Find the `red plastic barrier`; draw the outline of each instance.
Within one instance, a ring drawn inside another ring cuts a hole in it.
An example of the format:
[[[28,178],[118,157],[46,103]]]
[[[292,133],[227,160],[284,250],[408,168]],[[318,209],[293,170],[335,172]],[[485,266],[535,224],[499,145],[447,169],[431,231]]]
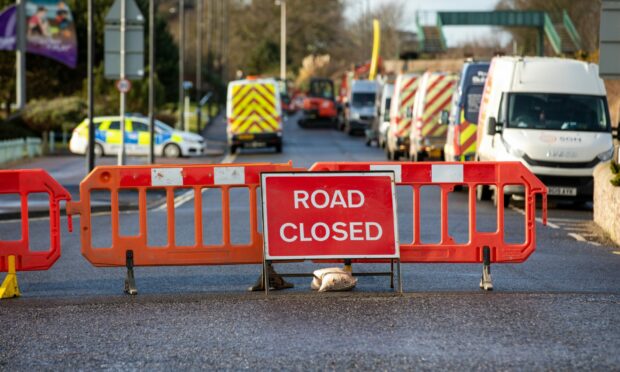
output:
[[[31,170],[0,170],[0,194],[18,194],[21,202],[21,239],[13,241],[0,241],[0,272],[8,272],[8,256],[16,256],[16,271],[48,270],[61,255],[60,211],[60,201],[71,201],[70,193],[56,181],[45,171],[41,169]],[[33,193],[48,193],[49,199],[50,246],[48,251],[32,250],[29,237],[28,195]],[[72,229],[71,218],[68,222],[70,232]]]
[[[535,216],[536,210],[535,203],[537,194],[542,196],[543,204],[543,222],[546,223],[546,200],[547,190],[543,183],[522,164],[518,162],[493,162],[443,163],[420,162],[416,163],[406,162],[370,162],[366,163],[338,162],[318,162],[311,167],[309,171],[358,171],[391,170],[395,172],[397,185],[413,187],[413,243],[400,245],[401,262],[408,263],[480,263],[484,262],[483,247],[490,248],[490,262],[503,263],[516,263],[525,261],[535,250],[535,239],[536,227]],[[492,232],[478,232],[476,226],[476,190],[479,185],[492,186],[499,190],[504,190],[504,186],[522,186],[524,191],[525,205],[525,241],[521,244],[507,244],[504,239],[504,195],[501,191],[498,196],[497,209],[497,230]],[[438,186],[441,190],[441,238],[439,243],[434,244],[422,243],[420,237],[420,222],[423,217],[420,208],[420,189],[424,186]],[[463,244],[457,244],[448,232],[448,195],[458,184],[469,187],[469,241]]]

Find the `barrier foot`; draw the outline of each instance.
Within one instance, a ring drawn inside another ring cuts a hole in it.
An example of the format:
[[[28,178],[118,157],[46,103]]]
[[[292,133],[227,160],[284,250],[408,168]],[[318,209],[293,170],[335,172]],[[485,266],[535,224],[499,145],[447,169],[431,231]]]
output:
[[[352,273],[352,261],[349,259],[345,259],[344,261],[344,265],[343,270],[347,272]]]
[[[20,290],[19,290],[16,272],[15,265],[15,256],[10,255],[12,256],[8,256],[8,271],[7,275],[2,283],[0,287],[0,299],[12,298],[21,296]]]
[[[483,249],[483,270],[481,279],[480,284],[480,288],[486,291],[490,291],[493,290],[493,286],[492,281],[490,269],[490,248],[485,246]]]
[[[398,259],[397,264],[398,286],[398,293],[401,294],[403,293],[402,274],[401,267],[401,263],[400,259]]]
[[[133,260],[133,251],[129,250],[126,253],[126,261],[127,275],[125,280],[124,291],[126,294],[133,295],[137,295],[138,293],[135,281],[134,273],[133,268],[134,265]]]
[[[286,289],[295,287],[294,285],[284,280],[284,278],[277,273],[270,262],[266,262],[260,276],[254,285],[248,288],[249,291],[258,291],[279,290]],[[268,272],[269,285],[267,289],[266,288],[265,272]]]

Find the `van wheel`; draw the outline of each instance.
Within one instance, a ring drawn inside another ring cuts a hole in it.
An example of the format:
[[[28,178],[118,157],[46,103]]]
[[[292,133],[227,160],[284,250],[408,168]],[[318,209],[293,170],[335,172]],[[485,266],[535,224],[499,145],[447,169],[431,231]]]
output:
[[[169,144],[164,147],[164,152],[163,150],[164,157],[169,158],[178,158],[182,156],[181,151],[178,145],[174,144]]]
[[[485,185],[478,185],[476,191],[476,199],[479,201],[483,201],[490,200],[492,197],[492,190],[490,190],[489,186]]]
[[[235,154],[237,151],[238,147],[235,145],[230,145],[229,148],[229,153],[231,154]]]
[[[280,143],[281,144],[276,144],[275,147],[275,152],[277,153],[281,153],[282,151],[282,144]]]
[[[95,157],[104,157],[105,155],[104,150],[102,145],[98,143],[97,142],[94,146],[94,151]]]

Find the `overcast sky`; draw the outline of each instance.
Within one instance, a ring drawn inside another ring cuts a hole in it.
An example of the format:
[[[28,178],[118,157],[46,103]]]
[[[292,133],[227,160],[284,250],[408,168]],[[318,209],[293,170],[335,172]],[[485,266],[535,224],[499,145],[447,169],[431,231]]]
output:
[[[397,2],[403,4],[404,12],[404,21],[403,28],[411,31],[415,31],[415,17],[416,11],[428,12],[427,19],[434,24],[433,12],[438,11],[457,11],[461,10],[466,11],[492,10],[499,0],[346,0],[347,8],[346,13],[347,19],[354,19],[362,13],[366,7],[374,8],[383,3]],[[500,32],[497,28],[472,26],[448,26],[444,28],[447,44],[452,47],[457,44],[475,39],[482,38],[496,37]],[[504,42],[508,39],[504,32],[501,38]]]

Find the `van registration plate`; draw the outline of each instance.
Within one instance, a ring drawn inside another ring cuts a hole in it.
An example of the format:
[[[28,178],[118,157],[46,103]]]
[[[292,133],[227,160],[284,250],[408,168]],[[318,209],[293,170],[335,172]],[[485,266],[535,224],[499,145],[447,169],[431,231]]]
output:
[[[576,196],[577,194],[577,188],[565,187],[558,187],[550,186],[552,187],[548,187],[548,195],[559,196]]]
[[[238,134],[238,139],[241,140],[252,140],[254,139],[254,135],[252,134],[240,134],[239,136]]]

